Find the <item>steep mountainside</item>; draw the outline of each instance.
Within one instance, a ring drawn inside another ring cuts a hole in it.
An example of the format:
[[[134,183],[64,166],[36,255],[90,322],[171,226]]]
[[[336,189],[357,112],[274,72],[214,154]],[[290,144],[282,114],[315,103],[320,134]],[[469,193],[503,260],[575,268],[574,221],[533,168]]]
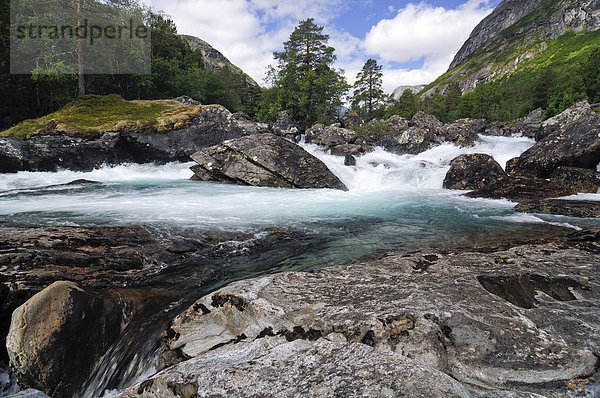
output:
[[[552,41],[557,39],[567,32],[595,31],[600,28],[600,0],[504,0],[496,9],[477,26],[455,57],[448,72],[427,87],[426,94],[431,94],[437,90],[443,91],[452,83],[458,83],[463,92],[469,92],[482,83],[493,81],[518,70],[529,61],[544,53]]]
[[[203,55],[206,69],[215,71],[219,71],[225,67],[228,67],[233,70],[243,74],[246,78],[246,83],[250,86],[259,86],[251,77],[244,73],[242,69],[233,64],[220,52],[214,48],[208,43],[203,40],[193,36],[185,35],[180,35],[189,43],[192,50],[200,49]]]

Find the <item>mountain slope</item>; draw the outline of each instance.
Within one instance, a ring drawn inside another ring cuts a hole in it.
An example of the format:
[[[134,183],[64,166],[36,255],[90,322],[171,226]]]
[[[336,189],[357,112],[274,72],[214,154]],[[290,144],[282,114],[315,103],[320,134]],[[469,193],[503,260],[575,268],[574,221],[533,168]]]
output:
[[[450,83],[458,83],[463,93],[471,92],[479,85],[496,80],[521,69],[524,64],[544,53],[552,42],[567,32],[597,31],[600,27],[600,0],[504,0],[496,9],[477,26],[457,54],[448,72],[427,87],[425,95],[431,95],[437,90],[444,92]]]
[[[230,62],[224,55],[202,39],[188,35],[181,35],[189,44],[192,50],[200,49],[204,59],[206,69],[214,71],[219,71],[226,67],[244,75],[248,86],[259,86],[256,82],[240,68]]]

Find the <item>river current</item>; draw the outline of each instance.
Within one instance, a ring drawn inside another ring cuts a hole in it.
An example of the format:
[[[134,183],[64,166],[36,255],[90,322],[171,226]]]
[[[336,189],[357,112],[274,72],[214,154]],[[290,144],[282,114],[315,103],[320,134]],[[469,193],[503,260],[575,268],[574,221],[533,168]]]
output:
[[[242,246],[238,257],[230,258],[219,283],[197,289],[173,304],[169,317],[196,297],[230,281],[272,272],[292,270],[306,270],[349,262],[404,250],[442,249],[450,247],[468,247],[481,239],[525,233],[533,234],[545,228],[560,226],[576,229],[598,226],[596,221],[562,217],[515,213],[514,203],[505,200],[468,199],[460,192],[441,189],[452,159],[464,153],[488,153],[504,167],[507,161],[518,156],[534,144],[533,140],[522,137],[494,137],[482,136],[474,148],[460,148],[450,144],[443,144],[418,155],[397,155],[378,149],[357,158],[357,166],[345,166],[343,157],[333,156],[315,145],[302,144],[305,149],[322,160],[350,188],[347,192],[332,190],[298,190],[237,186],[228,184],[191,181],[190,163],[105,166],[90,172],[24,172],[0,175],[0,226],[101,226],[140,225],[164,235],[217,231],[240,232],[252,235],[273,227],[299,232],[304,238],[297,248],[272,248],[262,256],[244,257]],[[122,354],[116,345],[112,356],[104,358],[104,369],[93,375],[84,396],[98,396],[107,388],[124,388],[138,376],[155,345],[149,344],[144,352]],[[95,180],[98,184],[62,185],[78,179]],[[158,327],[143,339],[157,338],[160,331]],[[600,194],[578,196],[578,198],[600,200]],[[120,343],[136,340],[134,335]],[[166,314],[161,318],[164,324],[168,321]]]

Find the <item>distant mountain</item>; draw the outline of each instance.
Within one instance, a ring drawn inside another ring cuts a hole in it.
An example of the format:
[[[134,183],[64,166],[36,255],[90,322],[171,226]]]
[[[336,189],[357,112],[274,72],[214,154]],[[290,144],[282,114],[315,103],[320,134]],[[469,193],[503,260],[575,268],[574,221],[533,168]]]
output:
[[[600,0],[505,0],[476,27],[455,57],[448,72],[428,86],[427,95],[439,90],[443,91],[452,83],[458,83],[463,93],[472,91],[479,85],[499,79],[509,74],[522,70],[524,66],[531,66],[533,60],[544,53],[552,42],[568,32],[591,32],[600,29]],[[582,39],[582,46],[593,44],[588,41],[584,44]]]
[[[424,85],[402,85],[396,88],[392,93],[393,98],[397,100],[398,100],[405,91],[408,90],[412,91],[415,94],[419,92],[424,89],[427,85],[422,84]]]
[[[201,39],[190,35],[180,35],[187,40],[193,50],[200,49],[203,55],[206,69],[215,71],[219,71],[226,67],[227,67],[242,74],[246,77],[246,83],[250,86],[259,86],[256,82],[240,68],[229,61],[221,52],[217,50],[208,43]]]

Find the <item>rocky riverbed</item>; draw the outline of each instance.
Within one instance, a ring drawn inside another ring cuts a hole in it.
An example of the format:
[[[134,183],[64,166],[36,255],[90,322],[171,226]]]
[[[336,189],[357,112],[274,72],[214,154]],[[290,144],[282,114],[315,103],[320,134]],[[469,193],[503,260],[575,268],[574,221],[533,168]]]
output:
[[[470,252],[399,254],[368,262],[330,268],[309,273],[287,273],[234,283],[200,299],[175,319],[166,335],[167,347],[184,355],[184,360],[141,382],[124,393],[121,397],[244,396],[328,396],[495,397],[592,397],[600,393],[599,357],[600,303],[598,274],[600,261],[600,233],[579,233],[547,243],[524,245],[488,253]]]

